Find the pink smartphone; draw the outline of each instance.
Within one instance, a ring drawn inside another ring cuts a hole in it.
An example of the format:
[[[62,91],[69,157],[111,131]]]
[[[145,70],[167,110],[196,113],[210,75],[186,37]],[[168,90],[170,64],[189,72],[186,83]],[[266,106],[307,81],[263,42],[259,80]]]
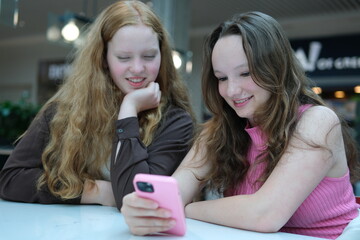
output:
[[[184,210],[176,179],[170,176],[155,175],[149,174],[142,174],[138,173],[134,178],[133,182],[137,195],[141,197],[151,199],[157,202],[161,208],[169,209],[172,213],[172,218],[176,221],[176,225],[172,228],[164,233],[172,234],[182,236],[186,233],[186,223],[185,219]]]

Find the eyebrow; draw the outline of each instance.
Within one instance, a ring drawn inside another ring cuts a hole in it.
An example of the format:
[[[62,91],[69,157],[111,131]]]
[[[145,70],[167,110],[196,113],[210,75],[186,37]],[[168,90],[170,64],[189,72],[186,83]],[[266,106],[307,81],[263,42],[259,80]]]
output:
[[[245,63],[240,64],[233,69],[246,68],[248,67],[248,63],[247,62]],[[220,73],[222,72],[215,69],[213,69],[214,71],[214,73]]]
[[[141,52],[143,52],[147,53],[148,52],[155,52],[153,53],[158,52],[160,52],[159,49],[155,48],[148,48],[150,49],[146,49]],[[119,49],[114,49],[114,51],[118,53],[122,53],[126,54],[128,53],[132,53],[132,51],[123,50]]]

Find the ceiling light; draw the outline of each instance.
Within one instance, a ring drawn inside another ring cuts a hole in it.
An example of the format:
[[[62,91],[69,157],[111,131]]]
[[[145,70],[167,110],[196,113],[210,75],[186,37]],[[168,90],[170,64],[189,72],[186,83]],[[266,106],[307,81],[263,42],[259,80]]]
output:
[[[80,33],[79,27],[75,24],[74,20],[70,20],[63,28],[62,27],[61,34],[66,41],[70,41],[70,42],[74,41],[79,37]]]
[[[174,64],[176,69],[180,69],[182,65],[182,61],[181,56],[179,52],[175,50],[172,51],[172,56]]]
[[[18,6],[19,4],[19,0],[0,0],[0,24],[3,24],[12,27],[16,28],[19,24],[19,10]]]
[[[190,60],[186,62],[186,73],[190,74],[192,71],[193,65],[191,60]]]
[[[75,44],[79,42],[83,32],[84,32],[87,27],[92,21],[84,16],[70,12],[65,12],[64,15],[57,16],[57,15],[49,13],[48,20],[47,39],[50,41],[62,43],[75,43]]]
[[[354,92],[356,93],[360,93],[360,85],[358,85],[354,87]]]
[[[344,98],[345,96],[345,92],[343,91],[335,91],[334,95],[336,99],[337,98]]]
[[[322,92],[322,88],[320,87],[314,87],[312,88],[313,92],[315,92],[317,94],[321,94]]]
[[[55,25],[51,26],[47,29],[47,39],[51,41],[55,41],[60,39],[61,37],[61,33],[59,27]]]

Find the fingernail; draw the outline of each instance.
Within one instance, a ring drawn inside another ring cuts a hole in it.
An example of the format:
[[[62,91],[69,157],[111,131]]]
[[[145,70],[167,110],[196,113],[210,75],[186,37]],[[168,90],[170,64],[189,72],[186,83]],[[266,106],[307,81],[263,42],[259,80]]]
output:
[[[174,227],[176,225],[176,221],[175,220],[171,220],[169,223],[169,227]]]
[[[172,217],[170,216],[172,215],[170,211],[164,211],[163,216],[166,218]]]

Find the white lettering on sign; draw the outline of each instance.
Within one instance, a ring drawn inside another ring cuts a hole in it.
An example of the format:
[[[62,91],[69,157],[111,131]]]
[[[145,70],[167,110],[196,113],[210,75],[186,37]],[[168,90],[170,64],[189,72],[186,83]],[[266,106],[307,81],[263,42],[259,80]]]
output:
[[[306,55],[304,49],[300,48],[295,51],[295,54],[305,70],[305,71],[312,72],[316,70],[322,71],[327,70],[337,70],[356,69],[360,69],[360,56],[347,56],[335,58],[330,57],[326,58],[319,58],[321,50],[322,50],[322,46],[321,42],[314,41],[310,43],[308,57],[308,59]]]
[[[333,59],[331,58],[322,58],[318,60],[316,64],[317,69],[322,70],[331,70],[333,67]]]
[[[69,69],[70,66],[67,64],[50,64],[48,70],[48,76],[49,80],[55,80],[53,81],[59,80],[63,80],[67,73],[68,73]]]
[[[297,57],[303,66],[305,70],[305,71],[309,71],[311,72],[315,70],[316,63],[319,57],[322,46],[320,42],[312,42],[310,43],[309,54],[309,59],[307,59],[306,55],[303,49],[301,48],[298,49],[295,53]]]

